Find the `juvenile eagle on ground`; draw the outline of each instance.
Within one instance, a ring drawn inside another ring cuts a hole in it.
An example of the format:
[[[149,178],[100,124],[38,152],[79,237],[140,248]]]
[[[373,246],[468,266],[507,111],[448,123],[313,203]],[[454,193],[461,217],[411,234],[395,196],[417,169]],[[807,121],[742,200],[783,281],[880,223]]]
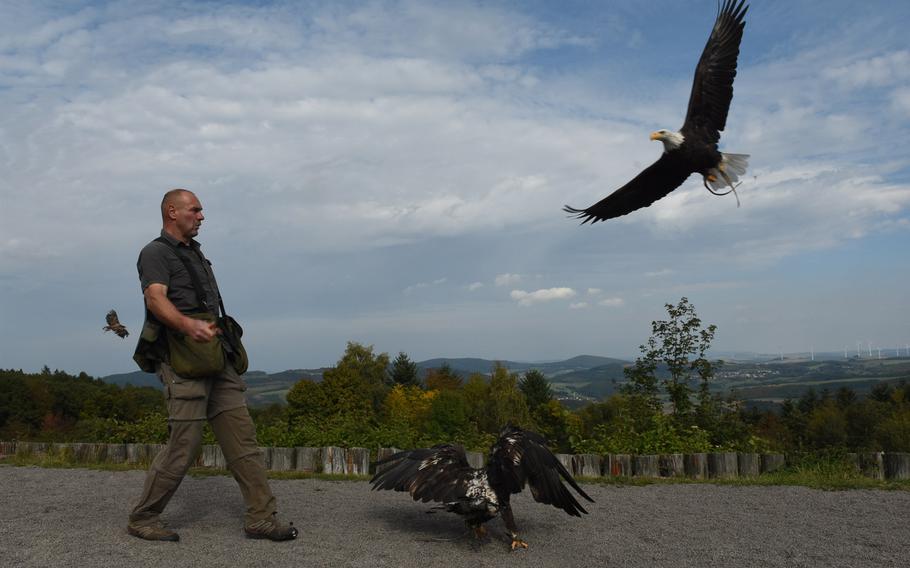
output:
[[[570,515],[577,516],[587,512],[562,482],[567,483],[586,500],[594,502],[577,484],[570,473],[546,446],[546,440],[539,434],[509,425],[503,429],[498,440],[491,447],[487,466],[483,468],[472,468],[467,461],[463,447],[449,444],[438,445],[431,448],[402,451],[376,462],[377,472],[371,480],[374,490],[408,491],[415,501],[442,503],[445,509],[465,517],[465,522],[479,540],[487,533],[482,524],[501,514],[511,541],[511,550],[529,545],[518,537],[517,528],[510,505],[510,495],[521,492],[527,484],[535,500],[561,509]]]
[[[659,130],[650,135],[651,140],[660,140],[664,146],[664,152],[660,158],[625,185],[587,209],[576,209],[566,205],[563,210],[586,223],[602,221],[621,216],[650,205],[678,187],[693,173],[701,173],[706,189],[719,196],[735,190],[739,177],[745,174],[749,156],[745,154],[722,153],[717,150],[720,132],[724,130],[732,95],[740,44],[745,24],[744,17],[748,9],[744,0],[726,0],[719,11],[712,31],[696,68],[687,114],[683,126],[679,131]]]
[[[106,332],[109,331],[113,331],[118,337],[123,338],[127,337],[129,333],[126,327],[119,322],[118,314],[115,310],[111,309],[106,316],[107,325],[102,329]]]

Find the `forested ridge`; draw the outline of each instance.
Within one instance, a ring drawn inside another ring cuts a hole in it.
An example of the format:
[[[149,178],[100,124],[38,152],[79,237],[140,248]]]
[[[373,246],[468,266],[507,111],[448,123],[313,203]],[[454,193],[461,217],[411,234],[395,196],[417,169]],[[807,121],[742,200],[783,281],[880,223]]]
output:
[[[617,393],[577,409],[569,409],[556,399],[547,378],[536,368],[517,373],[497,364],[488,374],[477,372],[463,378],[446,364],[422,372],[403,351],[394,358],[352,341],[333,368],[325,370],[321,381],[300,379],[287,394],[287,403],[252,409],[261,446],[415,447],[455,441],[471,449],[485,450],[507,421],[539,431],[547,437],[554,450],[571,453],[652,453],[729,451],[910,451],[910,384],[903,380],[878,383],[864,396],[845,386],[835,390],[811,389],[773,409],[747,408],[735,399],[712,392],[711,386],[722,363],[704,356],[716,332],[714,325],[704,327],[686,297],[676,305],[666,304],[668,319],[652,322],[652,333],[634,364],[626,368]],[[111,385],[84,373],[74,375],[45,368],[39,373],[0,369],[0,440],[148,443],[166,442],[167,430],[163,394],[156,388]],[[207,429],[206,443],[215,442]]]

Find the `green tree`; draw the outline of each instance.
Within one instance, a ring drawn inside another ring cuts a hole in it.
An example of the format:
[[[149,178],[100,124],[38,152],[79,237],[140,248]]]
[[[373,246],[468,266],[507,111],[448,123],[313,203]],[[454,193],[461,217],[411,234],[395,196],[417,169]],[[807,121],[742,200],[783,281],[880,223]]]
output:
[[[699,401],[703,413],[716,411],[713,399],[708,390],[708,385],[714,376],[716,364],[707,359],[706,353],[714,337],[716,325],[704,327],[693,306],[684,296],[677,305],[664,304],[670,319],[652,321],[652,333],[646,344],[640,346],[641,355],[632,367],[624,369],[628,381],[623,390],[624,394],[641,398],[656,411],[660,406],[659,385],[662,384],[672,405],[674,416],[679,424],[687,424],[694,411],[692,382],[699,379],[701,385]],[[666,372],[660,380],[657,373],[659,367]]]
[[[462,383],[462,379],[457,374],[451,367],[448,362],[443,362],[439,368],[427,369],[425,382],[427,390],[455,390],[461,387]]]
[[[526,398],[529,408],[532,412],[537,408],[548,403],[553,397],[552,389],[548,381],[542,372],[537,369],[531,369],[526,371],[519,383],[519,388]]]
[[[507,368],[498,363],[494,366],[489,385],[489,393],[483,425],[483,431],[492,434],[498,433],[503,426],[510,422],[519,426],[530,426],[530,415],[525,397],[517,385],[517,374],[510,373]]]
[[[470,430],[470,411],[469,406],[462,392],[455,390],[447,389],[441,391],[432,399],[428,421],[428,434],[434,443],[451,442],[460,434]]]
[[[406,386],[420,386],[420,380],[418,374],[418,367],[416,362],[411,361],[407,354],[403,352],[400,352],[393,362],[390,374],[392,382]]]
[[[827,401],[815,407],[809,416],[806,428],[806,435],[809,443],[817,449],[830,448],[845,448],[848,437],[847,432],[847,421],[842,410],[832,401]]]
[[[286,396],[289,418],[292,420],[302,417],[314,417],[318,418],[323,417],[328,413],[328,401],[324,393],[322,384],[308,379],[301,379],[292,386]]]
[[[325,371],[323,375],[322,387],[326,411],[330,415],[344,415],[362,417],[372,416],[379,408],[388,391],[391,380],[388,374],[389,356],[385,353],[374,355],[372,346],[364,346],[355,342],[348,342],[344,355],[333,368]]]

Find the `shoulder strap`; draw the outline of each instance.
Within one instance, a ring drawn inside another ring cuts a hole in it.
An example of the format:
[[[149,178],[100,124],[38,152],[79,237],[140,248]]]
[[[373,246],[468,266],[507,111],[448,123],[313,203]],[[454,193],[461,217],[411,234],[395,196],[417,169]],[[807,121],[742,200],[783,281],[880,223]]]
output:
[[[197,297],[201,308],[205,309],[207,305],[207,295],[201,284],[201,281],[197,272],[190,262],[188,258],[181,252],[179,248],[171,243],[163,237],[158,236],[155,241],[163,243],[174,251],[177,257],[184,265],[189,275],[195,289]],[[220,294],[218,294],[218,301],[221,312],[223,316],[227,316]]]

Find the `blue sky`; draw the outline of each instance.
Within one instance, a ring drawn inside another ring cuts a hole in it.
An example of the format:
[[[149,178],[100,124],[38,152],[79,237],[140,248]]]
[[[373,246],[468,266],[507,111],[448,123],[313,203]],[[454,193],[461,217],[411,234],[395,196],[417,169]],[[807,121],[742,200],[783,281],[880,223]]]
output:
[[[169,187],[194,189],[208,215],[199,238],[214,264],[228,309],[244,324],[253,367],[269,371],[333,364],[349,339],[418,359],[465,356],[520,360],[556,359],[584,353],[633,358],[667,303],[688,296],[705,322],[717,324],[717,351],[837,351],[861,341],[885,348],[910,343],[907,249],[910,239],[910,171],[906,140],[910,118],[909,4],[889,2],[755,2],[749,11],[732,107],[720,148],[752,155],[750,171],[739,191],[742,204],[706,193],[697,177],[654,206],[608,223],[581,227],[561,213],[562,204],[588,207],[659,157],[661,144],[647,140],[652,130],[681,126],[694,68],[714,20],[714,1],[679,2],[311,2],[307,3],[3,2],[0,12],[0,368],[57,368],[99,375],[132,370],[133,335],[125,341],[101,332],[106,311],[115,307],[130,330],[139,331],[143,312],[135,262],[138,252],[161,228],[156,205]]]

